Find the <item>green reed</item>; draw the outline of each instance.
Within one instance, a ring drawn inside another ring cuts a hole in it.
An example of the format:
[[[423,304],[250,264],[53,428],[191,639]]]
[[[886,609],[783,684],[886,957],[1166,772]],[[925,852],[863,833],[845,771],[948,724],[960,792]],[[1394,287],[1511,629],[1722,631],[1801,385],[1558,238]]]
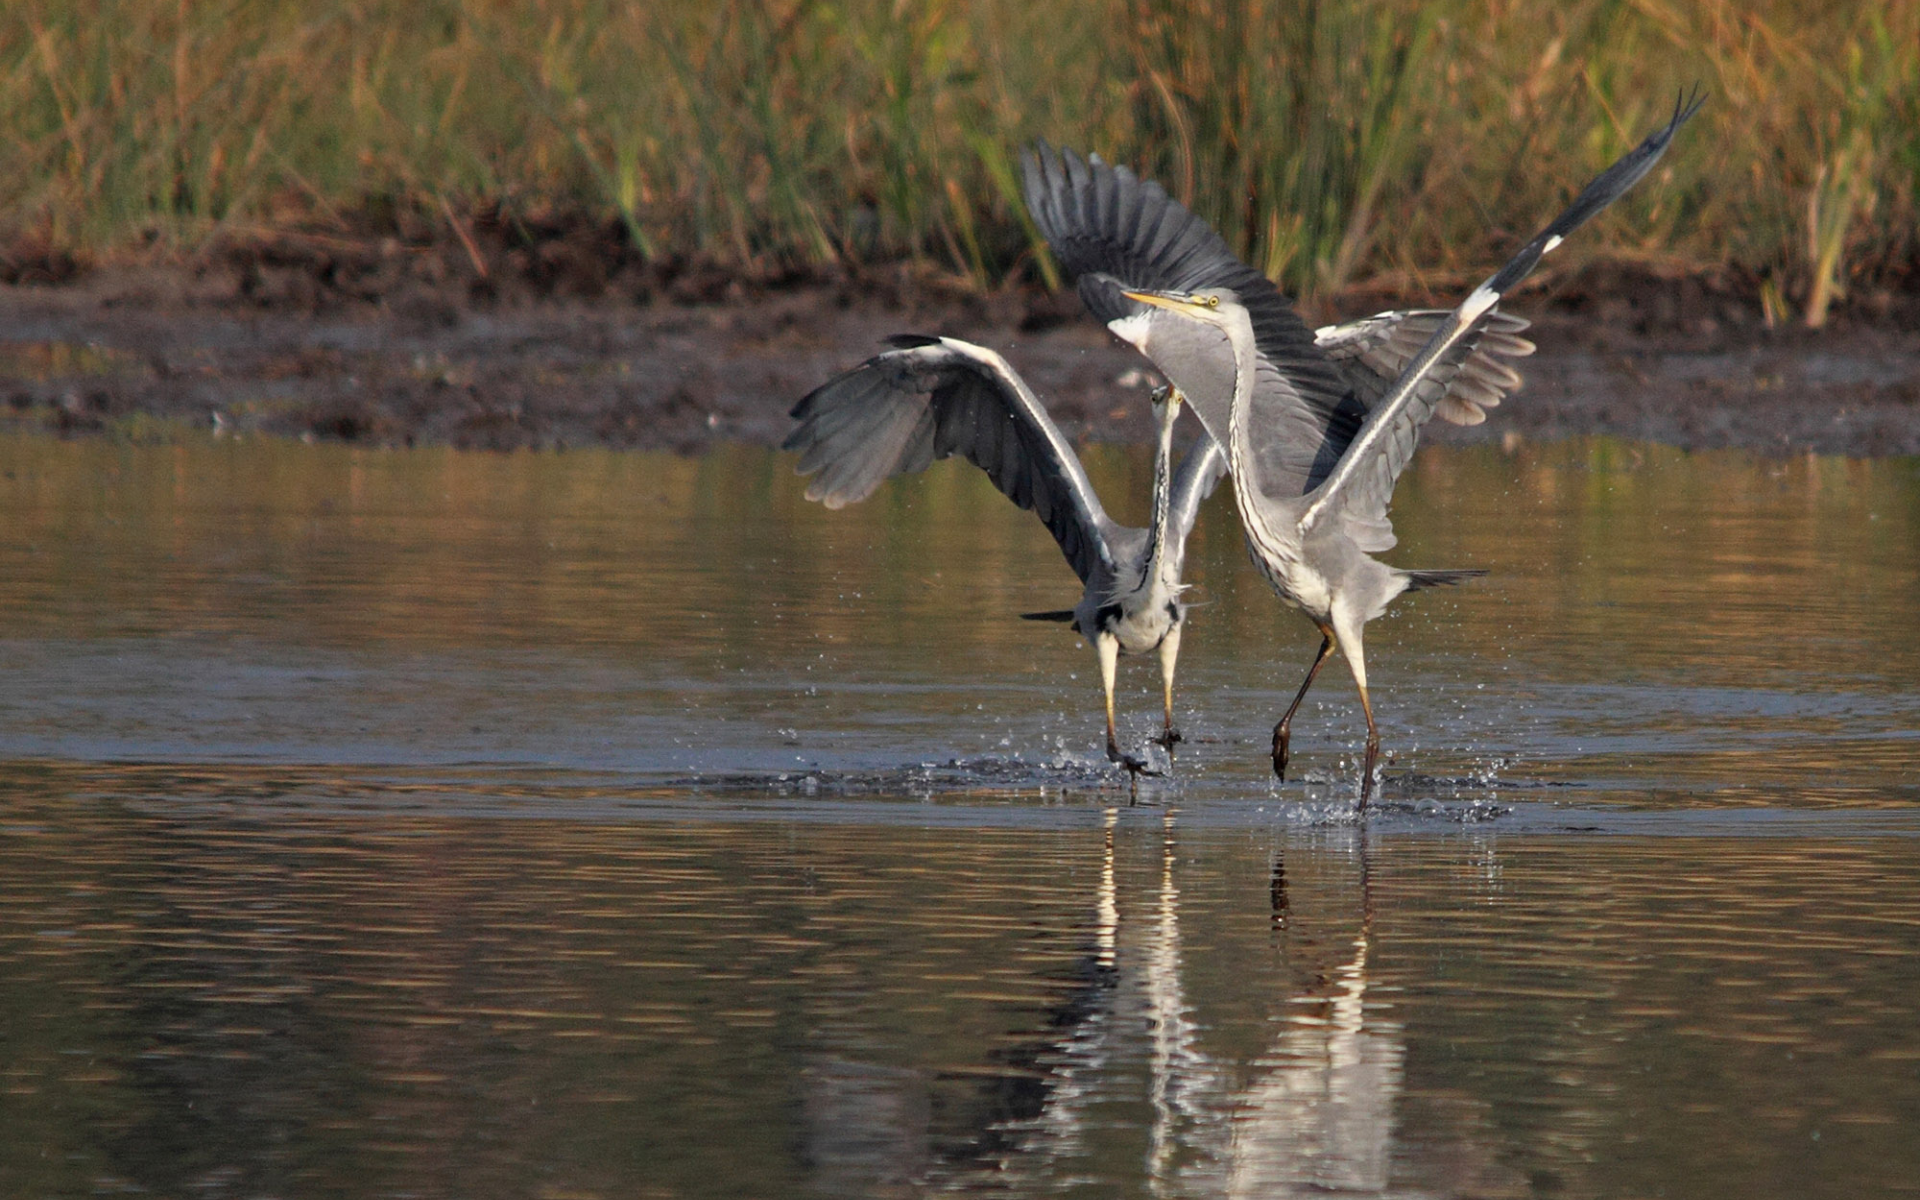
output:
[[[1349,0],[1103,0],[1058,8],[1012,0],[777,0],[716,4],[701,0],[439,0],[24,0],[0,11],[0,235],[92,256],[191,252],[214,237],[291,227],[348,233],[403,209],[437,222],[486,204],[514,213],[574,211],[619,222],[640,253],[711,257],[752,271],[911,260],[995,287],[1013,274],[1050,269],[1018,204],[1017,151],[1036,137],[1099,152],[1158,177],[1289,289],[1313,296],[1365,281],[1409,292],[1453,287],[1498,258],[1595,170],[1662,119],[1681,87],[1704,82],[1710,104],[1655,177],[1565,254],[1633,259],[1665,271],[1725,271],[1769,290],[1778,312],[1816,322],[1852,289],[1887,286],[1913,269],[1920,165],[1920,0],[1845,0],[1811,8],[1784,0]]]

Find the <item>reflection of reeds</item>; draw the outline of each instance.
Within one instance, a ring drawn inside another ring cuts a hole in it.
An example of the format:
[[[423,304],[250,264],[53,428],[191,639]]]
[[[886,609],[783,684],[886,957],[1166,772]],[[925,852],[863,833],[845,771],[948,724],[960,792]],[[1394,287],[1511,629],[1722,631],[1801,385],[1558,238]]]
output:
[[[182,4],[126,0],[106,19],[94,5],[13,4],[0,11],[0,202],[11,230],[63,248],[112,253],[151,240],[186,249],[235,226],[444,223],[444,208],[499,203],[508,219],[567,207],[622,226],[640,254],[702,254],[752,268],[910,258],[993,284],[1032,260],[1010,172],[1012,150],[1041,135],[1149,169],[1221,227],[1231,243],[1293,289],[1314,294],[1370,277],[1449,285],[1492,259],[1566,197],[1563,191],[1655,123],[1679,86],[1704,79],[1713,99],[1685,148],[1575,251],[1753,271],[1818,319],[1846,284],[1886,276],[1912,257],[1920,156],[1920,0],[1850,1],[1814,9],[1772,0],[1466,4],[1465,0],[1104,0],[1073,7],[939,0],[620,5],[598,0],[439,4],[429,13],[388,0]]]

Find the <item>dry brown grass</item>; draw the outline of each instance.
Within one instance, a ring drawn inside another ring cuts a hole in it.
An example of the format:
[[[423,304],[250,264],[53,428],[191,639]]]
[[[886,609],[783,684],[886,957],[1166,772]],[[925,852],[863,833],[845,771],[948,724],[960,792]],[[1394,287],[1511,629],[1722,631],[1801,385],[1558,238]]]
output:
[[[846,0],[842,3],[555,0],[446,2],[242,0],[23,0],[0,12],[0,224],[44,247],[90,255],[191,251],[216,234],[295,226],[364,229],[405,212],[437,222],[484,204],[524,213],[570,209],[615,219],[642,254],[700,255],[751,268],[913,258],[993,286],[1036,262],[1014,183],[1017,148],[1040,136],[1126,161],[1164,180],[1287,287],[1311,295],[1371,277],[1443,286],[1481,269],[1564,200],[1567,190],[1655,125],[1684,85],[1705,83],[1710,104],[1651,181],[1570,250],[1676,269],[1739,272],[1784,315],[1816,322],[1852,288],[1904,278],[1915,262],[1916,180],[1920,180],[1920,0],[1845,0],[1829,6],[1734,0],[1355,0],[1111,0],[1057,8],[1014,0]]]

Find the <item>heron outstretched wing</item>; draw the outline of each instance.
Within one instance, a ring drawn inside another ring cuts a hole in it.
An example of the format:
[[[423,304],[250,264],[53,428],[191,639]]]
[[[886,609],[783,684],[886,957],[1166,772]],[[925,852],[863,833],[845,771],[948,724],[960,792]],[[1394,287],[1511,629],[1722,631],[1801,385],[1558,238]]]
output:
[[[799,473],[819,472],[805,494],[834,508],[863,500],[890,476],[924,470],[933,460],[959,454],[984,470],[1000,492],[1041,518],[1084,583],[1102,563],[1109,572],[1119,527],[1106,515],[1076,455],[1028,386],[996,352],[956,339],[908,335],[888,339],[892,348],[812,391],[789,414],[799,422],[782,447],[800,452]]]
[[[1129,170],[1042,143],[1023,156],[1023,189],[1033,218],[1062,267],[1077,279],[1082,302],[1103,323],[1136,314],[1142,307],[1122,294],[1126,291],[1185,292],[1226,289],[1248,310],[1260,363],[1246,413],[1250,427],[1260,431],[1251,468],[1260,490],[1277,497],[1302,496],[1331,473],[1363,422],[1367,409],[1282,293],[1263,274],[1237,259],[1217,233],[1153,182],[1141,180]],[[1230,390],[1183,388],[1191,405],[1215,438],[1225,444],[1229,426]]]
[[[1322,484],[1298,521],[1303,536],[1336,512],[1366,528],[1383,523],[1395,482],[1414,451],[1420,432],[1440,398],[1423,385],[1435,365],[1447,362],[1463,341],[1475,335],[1504,294],[1518,284],[1563,238],[1612,203],[1643,177],[1663,154],[1681,124],[1692,117],[1704,101],[1698,94],[1678,100],[1671,120],[1588,184],[1571,205],[1437,325],[1423,348],[1374,407],[1363,430],[1331,476]]]
[[[1394,310],[1315,330],[1316,341],[1342,371],[1363,401],[1371,407],[1388,391],[1450,313],[1446,310]],[[1534,354],[1534,343],[1518,335],[1530,326],[1528,320],[1496,310],[1488,315],[1475,335],[1459,343],[1465,358],[1438,400],[1433,414],[1458,425],[1476,425],[1485,421],[1486,409],[1498,406],[1503,398],[1522,384],[1521,375],[1504,361]]]

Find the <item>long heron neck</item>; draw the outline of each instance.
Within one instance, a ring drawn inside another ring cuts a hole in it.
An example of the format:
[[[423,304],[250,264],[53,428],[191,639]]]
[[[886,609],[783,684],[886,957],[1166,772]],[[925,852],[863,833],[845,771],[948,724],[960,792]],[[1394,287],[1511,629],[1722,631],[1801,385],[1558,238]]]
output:
[[[1229,412],[1227,450],[1235,500],[1247,533],[1256,546],[1271,555],[1274,547],[1286,544],[1284,539],[1275,537],[1267,517],[1258,476],[1259,470],[1252,443],[1251,400],[1256,383],[1257,357],[1250,324],[1243,320],[1228,327],[1229,342],[1234,356],[1235,383]]]
[[[1177,587],[1178,561],[1172,550],[1168,527],[1171,513],[1173,433],[1178,411],[1170,400],[1165,406],[1157,443],[1151,495],[1151,514],[1146,552],[1142,567],[1140,586],[1145,588],[1156,582],[1167,589]]]

